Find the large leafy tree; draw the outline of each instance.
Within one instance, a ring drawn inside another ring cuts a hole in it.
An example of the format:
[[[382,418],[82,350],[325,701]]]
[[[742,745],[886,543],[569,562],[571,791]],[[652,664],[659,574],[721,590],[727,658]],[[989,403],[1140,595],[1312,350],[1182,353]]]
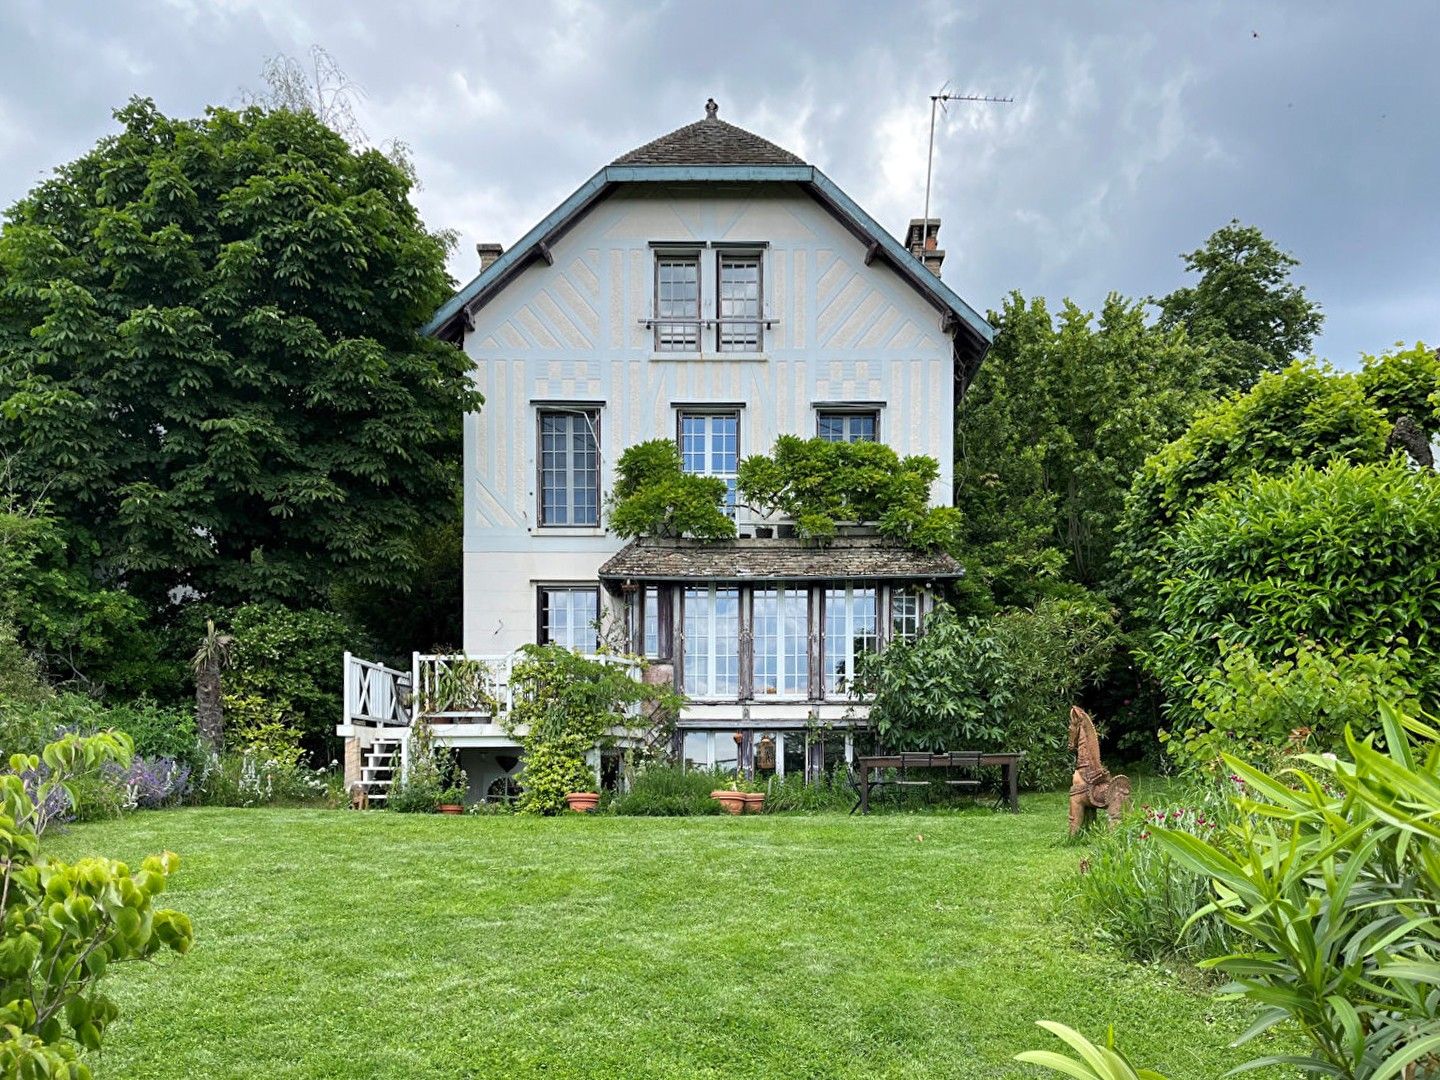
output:
[[[1111,294],[1097,317],[1068,301],[1055,316],[1040,297],[1026,301],[1017,291],[991,319],[1000,333],[983,369],[959,406],[956,448],[956,502],[963,513],[966,542],[1000,601],[1026,601],[1036,581],[1063,579],[1090,587],[1102,586],[1111,576],[1115,535],[1132,475],[1148,455],[1179,433],[1202,401],[1199,354],[1185,342],[1184,333],[1147,326],[1142,304]]]
[[[1303,286],[1295,285],[1289,277],[1298,260],[1280,249],[1257,228],[1233,220],[1213,233],[1202,248],[1181,256],[1188,270],[1199,275],[1199,280],[1158,300],[1161,327],[1185,326],[1192,340],[1204,345],[1210,353],[1209,376],[1216,389],[1248,389],[1263,373],[1283,369],[1292,359],[1308,354],[1324,320],[1320,307],[1306,296]]]
[[[134,100],[115,114],[123,129],[45,181],[9,211],[0,234],[0,443],[18,485],[48,498],[76,544],[95,551],[95,575],[158,606],[178,596],[197,594],[222,605],[263,598],[309,603],[343,579],[379,586],[400,583],[416,559],[413,537],[453,512],[462,413],[479,405],[459,350],[421,335],[420,327],[447,294],[446,237],[426,232],[410,202],[407,174],[376,150],[357,151],[308,112],[212,109],[201,119],[167,119],[148,100]]]

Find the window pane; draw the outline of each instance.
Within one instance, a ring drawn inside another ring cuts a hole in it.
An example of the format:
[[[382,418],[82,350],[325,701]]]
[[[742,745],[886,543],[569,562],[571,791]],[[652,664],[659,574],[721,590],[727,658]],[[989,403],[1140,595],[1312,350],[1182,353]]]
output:
[[[801,731],[790,731],[783,734],[782,739],[782,745],[783,753],[782,758],[784,775],[789,776],[793,775],[803,777],[805,773],[805,762],[806,734]]]
[[[683,680],[685,692],[694,697],[738,697],[739,656],[738,651],[738,617],[739,595],[736,588],[691,589],[685,589],[683,622],[685,638],[684,647]]]
[[[760,272],[760,259],[754,256],[722,256],[719,262],[719,319],[718,348],[723,351],[759,351],[762,338]]]
[[[642,648],[644,657],[654,658],[659,656],[659,611],[658,588],[651,587],[644,590],[642,616]]]
[[[693,256],[667,256],[656,259],[656,348],[660,351],[698,351],[700,342],[698,257]]]
[[[739,744],[736,740],[737,733],[726,731],[714,732],[714,753],[715,757],[714,766],[718,771],[735,772],[738,766]]]
[[[591,653],[597,648],[598,594],[594,588],[545,588],[540,591],[541,613],[541,642],[559,644],[578,652]]]
[[[825,689],[828,694],[848,693],[850,682],[855,673],[856,658],[863,653],[874,651],[877,645],[877,617],[876,596],[874,588],[827,589],[825,596],[824,654],[825,658]]]
[[[710,649],[711,601],[709,589],[691,589],[684,591],[683,608],[684,656],[682,678],[686,693],[695,696],[702,696],[708,693],[711,685],[711,654]]]
[[[772,588],[755,591],[753,607],[754,687],[756,695],[805,696],[808,691],[808,598],[803,590]]]
[[[680,448],[683,468],[686,473],[719,477],[726,481],[725,511],[734,518],[738,469],[738,413],[692,414],[686,413],[680,417]]]
[[[920,627],[920,596],[917,591],[898,589],[892,593],[892,626],[894,640],[912,642],[918,638]]]
[[[698,768],[709,768],[709,733],[691,731],[685,733],[683,741],[682,755],[684,763],[687,767]]]
[[[540,417],[540,524],[550,526],[593,526],[598,524],[598,446],[596,438],[598,415],[592,412],[541,412]]]
[[[877,415],[873,412],[823,412],[817,414],[817,434],[822,440],[834,442],[875,442],[877,437]]]

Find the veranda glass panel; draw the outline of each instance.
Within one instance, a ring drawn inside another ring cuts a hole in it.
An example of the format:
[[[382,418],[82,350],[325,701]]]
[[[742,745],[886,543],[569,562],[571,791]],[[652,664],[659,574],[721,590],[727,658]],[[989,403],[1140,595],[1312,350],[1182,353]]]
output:
[[[789,731],[782,734],[782,752],[783,771],[785,776],[805,776],[805,770],[806,734],[802,731]]]
[[[683,595],[684,661],[682,670],[683,690],[692,697],[729,698],[738,696],[739,657],[738,640],[739,593],[737,588],[687,588]]]
[[[894,641],[913,642],[918,638],[921,624],[920,603],[920,595],[916,590],[896,589],[892,594],[892,628]]]
[[[756,694],[783,697],[804,697],[808,691],[808,596],[804,590],[777,587],[755,590],[753,613],[754,682]]]
[[[825,660],[825,689],[827,694],[838,695],[848,693],[855,674],[857,657],[875,650],[878,642],[876,593],[873,588],[847,587],[843,589],[827,589],[825,595],[824,654]]]
[[[644,590],[642,604],[642,643],[643,655],[649,658],[659,657],[659,588],[649,587]]]
[[[682,756],[685,766],[693,768],[709,768],[709,733],[691,731],[685,733],[683,740]]]
[[[597,415],[590,412],[541,412],[540,417],[540,525],[545,526],[595,526],[598,522],[598,466]]]
[[[714,733],[714,753],[715,757],[714,766],[717,771],[734,773],[738,765],[739,743],[735,740],[738,733],[727,731],[719,731]]]

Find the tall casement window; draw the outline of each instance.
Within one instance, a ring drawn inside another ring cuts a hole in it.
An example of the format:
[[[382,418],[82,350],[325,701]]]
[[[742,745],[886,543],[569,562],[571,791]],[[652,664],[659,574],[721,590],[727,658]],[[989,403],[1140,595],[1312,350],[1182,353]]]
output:
[[[825,441],[851,443],[876,441],[878,434],[878,413],[872,410],[862,411],[819,410],[817,414],[817,436]]]
[[[642,607],[640,643],[643,655],[648,658],[658,658],[660,654],[659,613],[659,590],[655,587],[648,587],[643,590],[641,598]]]
[[[844,588],[826,589],[824,596],[824,685],[827,695],[846,694],[855,675],[858,657],[878,647],[877,601],[875,588],[848,586]]]
[[[541,409],[539,413],[539,524],[544,527],[571,526],[594,527],[599,522],[599,414],[597,410],[559,409]]]
[[[897,587],[891,594],[891,624],[892,640],[910,643],[918,638],[921,626],[921,596],[918,590]]]
[[[760,352],[763,344],[761,259],[757,253],[732,253],[723,251],[718,254],[718,320],[717,347],[719,351]]]
[[[687,695],[696,698],[735,698],[739,691],[739,592],[737,588],[711,586],[707,588],[686,588],[683,594],[683,686]]]
[[[578,652],[593,653],[598,649],[598,590],[593,586],[541,586],[538,591],[539,614],[538,623],[538,639],[540,644],[558,644]]]
[[[657,351],[682,352],[699,352],[701,332],[700,306],[699,257],[692,253],[661,253],[656,255],[655,286],[655,347]]]
[[[738,440],[739,412],[680,412],[678,419],[679,443],[683,470],[688,473],[718,477],[726,481],[725,511],[733,518],[735,513],[738,460]]]
[[[809,603],[807,590],[780,586],[769,588],[757,588],[753,595],[754,692],[756,696],[805,697],[808,692],[808,674]]]

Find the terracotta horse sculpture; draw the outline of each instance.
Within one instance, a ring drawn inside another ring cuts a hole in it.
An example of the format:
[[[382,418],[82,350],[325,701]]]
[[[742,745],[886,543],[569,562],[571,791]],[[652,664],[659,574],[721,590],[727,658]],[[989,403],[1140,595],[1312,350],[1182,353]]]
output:
[[[1069,749],[1078,756],[1070,790],[1069,831],[1072,836],[1092,819],[1097,809],[1105,809],[1112,825],[1119,819],[1131,797],[1131,783],[1125,775],[1111,775],[1101,762],[1097,734],[1090,714],[1074,705],[1070,711],[1069,734]]]

